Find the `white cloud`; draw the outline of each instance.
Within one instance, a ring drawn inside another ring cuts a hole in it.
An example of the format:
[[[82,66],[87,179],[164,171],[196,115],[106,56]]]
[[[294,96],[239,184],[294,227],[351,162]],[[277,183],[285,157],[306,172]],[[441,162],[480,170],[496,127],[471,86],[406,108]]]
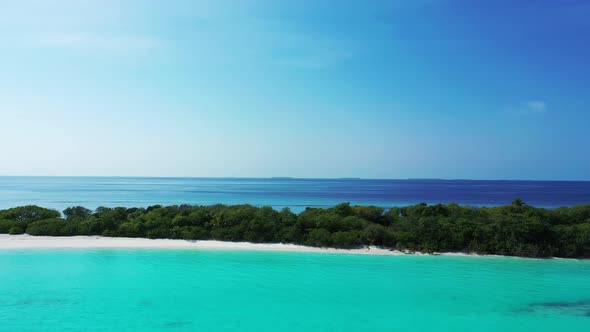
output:
[[[537,114],[546,113],[547,111],[547,104],[545,101],[539,100],[530,100],[528,101],[524,101],[520,103],[520,107],[518,109],[519,113],[524,114]]]
[[[67,0],[59,1],[23,0],[8,2],[0,11],[0,40],[6,49],[31,48],[50,48],[92,52],[96,51],[117,53],[133,51],[142,51],[162,48],[165,42],[147,30],[149,19],[147,5],[139,7],[140,1],[128,2],[123,3],[115,0]]]
[[[38,39],[39,46],[62,48],[67,48],[87,50],[112,51],[120,51],[149,50],[161,48],[165,45],[162,41],[154,38],[142,36],[129,36],[113,35],[113,36],[97,34],[73,33],[54,33],[45,35]]]

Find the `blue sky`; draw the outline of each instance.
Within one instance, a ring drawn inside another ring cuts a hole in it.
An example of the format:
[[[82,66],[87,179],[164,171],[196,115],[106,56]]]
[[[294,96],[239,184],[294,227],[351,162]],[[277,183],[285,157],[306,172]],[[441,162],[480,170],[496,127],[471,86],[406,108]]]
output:
[[[586,1],[393,1],[227,1],[69,0],[53,1],[2,1],[0,18],[0,175],[269,176],[319,177],[521,179],[590,179],[590,3]]]

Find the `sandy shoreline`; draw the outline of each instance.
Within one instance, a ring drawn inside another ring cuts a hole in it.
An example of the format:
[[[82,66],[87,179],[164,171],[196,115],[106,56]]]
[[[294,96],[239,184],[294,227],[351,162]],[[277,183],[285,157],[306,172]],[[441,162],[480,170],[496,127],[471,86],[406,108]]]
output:
[[[422,253],[411,253],[374,247],[355,249],[319,248],[300,245],[276,243],[264,244],[264,243],[230,242],[210,240],[189,241],[185,240],[136,238],[122,238],[95,236],[83,236],[61,237],[0,234],[0,250],[19,249],[99,249],[103,248],[152,249],[176,249],[209,250],[229,250],[262,251],[301,252],[334,253],[370,255],[395,255],[418,254]],[[447,253],[443,255],[451,255],[472,256],[464,253]]]
[[[12,235],[0,234],[0,249],[83,249],[104,248],[153,249],[182,249],[205,250],[281,251],[294,252],[317,252],[386,255],[403,255],[403,252],[373,247],[366,249],[350,249],[320,248],[289,244],[274,243],[266,244],[262,243],[230,242],[211,240],[205,240],[193,241],[169,239],[123,238],[112,237],[92,236],[55,237],[47,236]]]

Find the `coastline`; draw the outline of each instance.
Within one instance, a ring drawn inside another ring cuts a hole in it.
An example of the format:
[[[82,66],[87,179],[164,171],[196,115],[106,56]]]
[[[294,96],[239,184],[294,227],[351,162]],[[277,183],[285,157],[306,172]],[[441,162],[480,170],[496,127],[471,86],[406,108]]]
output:
[[[194,241],[175,239],[159,239],[89,236],[73,236],[69,237],[55,236],[41,236],[0,234],[0,250],[29,249],[174,249],[197,250],[232,251],[265,251],[288,252],[331,253],[343,254],[399,256],[404,255],[434,255],[457,256],[469,256],[480,257],[484,255],[461,253],[439,253],[429,254],[418,252],[409,252],[380,248],[372,246],[358,249],[346,249],[315,247],[291,244],[277,243],[265,243],[231,242],[212,240],[198,240]]]

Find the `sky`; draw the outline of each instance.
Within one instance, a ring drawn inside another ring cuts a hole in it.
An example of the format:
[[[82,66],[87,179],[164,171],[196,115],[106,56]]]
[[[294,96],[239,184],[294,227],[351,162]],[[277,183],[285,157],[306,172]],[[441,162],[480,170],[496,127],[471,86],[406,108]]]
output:
[[[170,0],[164,1],[136,0],[0,0],[0,175],[264,177],[280,176],[315,177],[590,180],[590,2],[584,1],[362,0],[285,0]]]

